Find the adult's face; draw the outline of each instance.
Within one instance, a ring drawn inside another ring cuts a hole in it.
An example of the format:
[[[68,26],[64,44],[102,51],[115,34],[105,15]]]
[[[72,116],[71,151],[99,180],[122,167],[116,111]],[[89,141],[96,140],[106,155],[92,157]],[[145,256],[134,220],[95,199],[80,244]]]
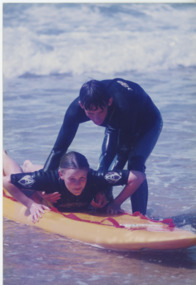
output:
[[[92,106],[90,110],[86,109],[85,108],[79,101],[79,103],[81,107],[84,111],[86,115],[93,123],[97,125],[101,125],[104,121],[107,115],[108,111],[108,107],[111,106],[112,102],[112,98],[110,98],[110,99],[107,105],[106,105],[102,108],[97,108],[93,106]]]

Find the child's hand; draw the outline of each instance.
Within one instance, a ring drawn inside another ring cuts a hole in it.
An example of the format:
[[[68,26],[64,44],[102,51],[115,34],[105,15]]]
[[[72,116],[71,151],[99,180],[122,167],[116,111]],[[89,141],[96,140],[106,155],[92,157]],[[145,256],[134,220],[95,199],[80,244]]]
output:
[[[100,193],[97,193],[95,198],[96,199],[92,200],[91,205],[95,208],[103,208],[108,202],[104,194],[99,192]]]
[[[115,204],[115,202],[111,202],[106,208],[107,215],[108,214],[114,215],[117,214],[124,213],[124,209],[123,211],[120,206],[121,205]]]
[[[49,210],[51,209],[46,206],[42,204],[37,204],[39,203],[32,202],[30,206],[28,208],[31,214],[31,218],[33,223],[38,222],[39,222],[39,220],[45,212],[45,210]]]
[[[39,195],[45,200],[49,202],[54,203],[61,198],[61,194],[59,192],[55,192],[50,194],[46,194],[45,192],[39,192]]]

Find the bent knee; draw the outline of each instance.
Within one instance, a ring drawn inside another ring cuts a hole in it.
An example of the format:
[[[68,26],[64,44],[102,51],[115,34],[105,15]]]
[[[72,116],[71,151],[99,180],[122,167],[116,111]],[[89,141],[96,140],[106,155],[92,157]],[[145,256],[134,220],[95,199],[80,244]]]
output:
[[[140,171],[137,171],[133,170],[129,173],[132,173],[133,179],[133,181],[140,185],[146,180],[146,176],[145,173],[144,173]]]
[[[146,180],[146,177],[145,173],[141,172],[138,171],[138,179],[141,184]]]

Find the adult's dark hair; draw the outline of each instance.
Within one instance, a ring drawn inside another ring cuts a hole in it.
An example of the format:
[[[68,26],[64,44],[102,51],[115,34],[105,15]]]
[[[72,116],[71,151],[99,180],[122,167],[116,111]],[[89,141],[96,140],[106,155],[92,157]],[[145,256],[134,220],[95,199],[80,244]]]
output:
[[[89,164],[85,156],[77,152],[73,151],[72,151],[63,155],[60,161],[60,163],[59,168],[62,169],[89,169]]]
[[[108,103],[109,99],[109,95],[108,95],[104,85],[101,81],[96,80],[92,80],[83,84],[83,85],[80,90],[79,97],[80,97],[80,101],[86,110],[95,110],[99,108],[103,109]]]

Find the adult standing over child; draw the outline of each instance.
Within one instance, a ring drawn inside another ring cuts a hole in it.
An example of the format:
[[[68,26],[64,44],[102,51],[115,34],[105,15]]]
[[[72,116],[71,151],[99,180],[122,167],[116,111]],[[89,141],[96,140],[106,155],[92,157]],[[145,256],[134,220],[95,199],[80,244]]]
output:
[[[128,168],[133,174],[132,192],[131,196],[132,210],[134,212],[138,211],[145,215],[146,213],[148,197],[148,186],[145,177],[145,163],[156,143],[160,134],[163,124],[160,112],[153,102],[149,95],[136,83],[119,78],[109,80],[92,80],[87,82],[81,87],[79,96],[71,103],[66,112],[63,123],[53,148],[45,164],[44,169],[57,169],[60,158],[64,152],[66,152],[76,134],[79,124],[91,120],[97,125],[105,128],[105,134],[102,146],[102,152],[100,157],[99,170],[100,173],[123,169],[126,163]],[[116,212],[120,209],[121,201],[115,199],[110,202],[107,208],[108,212],[112,213]],[[115,175],[110,179],[119,179]]]

